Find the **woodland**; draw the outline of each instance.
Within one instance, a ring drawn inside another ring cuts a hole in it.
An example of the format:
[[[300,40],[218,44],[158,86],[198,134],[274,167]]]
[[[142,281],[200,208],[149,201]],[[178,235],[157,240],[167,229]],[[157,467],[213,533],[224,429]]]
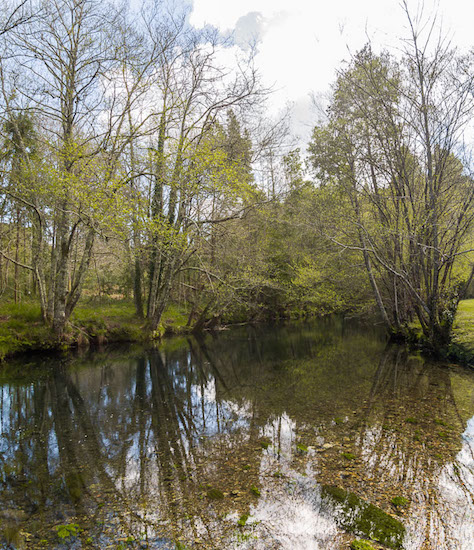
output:
[[[95,0],[3,1],[0,11],[0,341],[3,354],[19,349],[100,339],[160,338],[166,330],[199,330],[235,323],[339,313],[374,314],[390,335],[405,339],[420,339],[434,351],[449,346],[459,301],[474,296],[474,166],[470,151],[474,105],[474,55],[458,52],[432,19],[421,27],[404,6],[408,31],[398,52],[378,51],[369,43],[338,68],[327,102],[316,115],[309,145],[300,145],[288,131],[288,116],[271,117],[267,106],[273,91],[264,86],[254,64],[255,49],[240,50],[210,26],[198,31],[188,24],[188,10],[162,2],[145,2],[136,8]]]

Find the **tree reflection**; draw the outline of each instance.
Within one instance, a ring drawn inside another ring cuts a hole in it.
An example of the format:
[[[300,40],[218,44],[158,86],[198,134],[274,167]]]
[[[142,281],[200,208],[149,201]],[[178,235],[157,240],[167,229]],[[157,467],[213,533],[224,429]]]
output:
[[[472,498],[466,454],[473,449],[460,437],[472,412],[463,396],[474,388],[473,375],[429,364],[364,332],[339,323],[328,323],[317,330],[305,325],[298,330],[274,330],[246,328],[216,337],[191,339],[178,346],[138,352],[111,352],[82,359],[71,359],[55,365],[50,375],[30,382],[4,384],[1,390],[1,420],[0,475],[4,519],[31,534],[27,547],[45,538],[52,549],[60,544],[51,526],[72,522],[81,524],[83,543],[90,538],[98,549],[129,537],[127,545],[139,540],[153,548],[170,541],[207,548],[238,547],[245,533],[257,536],[253,548],[296,548],[317,539],[336,548],[348,539],[337,525],[316,484],[340,486],[403,520],[408,530],[406,548],[452,548],[462,532],[472,528]],[[286,525],[288,533],[293,532],[288,522],[289,505],[294,510],[306,510],[308,527],[299,534],[280,536]],[[391,504],[396,495],[410,498],[409,513]],[[262,524],[239,527],[236,520],[247,515],[262,519]],[[267,523],[269,509],[281,519],[279,530]],[[457,515],[461,505],[465,516]]]

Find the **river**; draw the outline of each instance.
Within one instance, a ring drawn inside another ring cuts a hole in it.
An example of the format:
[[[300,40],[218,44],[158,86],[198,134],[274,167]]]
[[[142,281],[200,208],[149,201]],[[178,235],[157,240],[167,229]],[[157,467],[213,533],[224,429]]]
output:
[[[347,549],[355,539],[371,539],[374,548],[416,550],[472,550],[474,543],[474,372],[459,367],[432,363],[391,344],[372,326],[332,317],[321,321],[280,326],[244,326],[201,337],[173,338],[154,348],[114,346],[57,357],[22,357],[3,366],[0,375],[0,548],[115,549],[277,549],[288,550]]]

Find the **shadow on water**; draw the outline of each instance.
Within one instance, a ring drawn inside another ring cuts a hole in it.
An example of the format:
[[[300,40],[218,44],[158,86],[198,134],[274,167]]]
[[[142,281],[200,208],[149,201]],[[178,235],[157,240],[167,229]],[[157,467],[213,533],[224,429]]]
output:
[[[474,373],[429,363],[387,343],[374,330],[333,319],[318,323],[279,327],[243,327],[203,338],[170,340],[158,349],[114,349],[36,365],[37,376],[2,376],[0,391],[0,519],[1,523],[0,548],[124,548],[303,549],[346,548],[355,537],[377,540],[377,548],[430,549],[471,549],[474,538],[473,476],[474,472]],[[5,372],[17,372],[22,365],[10,364]]]

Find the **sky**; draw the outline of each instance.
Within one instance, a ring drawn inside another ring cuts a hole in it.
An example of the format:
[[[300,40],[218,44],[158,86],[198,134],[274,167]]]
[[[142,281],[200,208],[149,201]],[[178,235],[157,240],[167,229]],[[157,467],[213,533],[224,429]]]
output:
[[[270,101],[270,110],[274,116],[288,104],[292,106],[292,131],[305,141],[317,118],[317,112],[311,99],[312,95],[320,98],[328,92],[342,61],[348,59],[370,39],[377,52],[381,47],[395,50],[400,47],[400,39],[408,35],[408,23],[399,0],[193,0],[189,22],[197,29],[210,24],[224,34],[233,34],[236,46],[246,49],[250,42],[255,42],[257,47],[256,65],[266,86],[272,86],[275,91]],[[474,2],[470,0],[425,0],[423,7],[425,18],[436,12],[440,23],[454,44],[464,51],[474,46],[472,27],[474,20]],[[415,17],[421,4],[415,0],[408,0],[409,10]]]

